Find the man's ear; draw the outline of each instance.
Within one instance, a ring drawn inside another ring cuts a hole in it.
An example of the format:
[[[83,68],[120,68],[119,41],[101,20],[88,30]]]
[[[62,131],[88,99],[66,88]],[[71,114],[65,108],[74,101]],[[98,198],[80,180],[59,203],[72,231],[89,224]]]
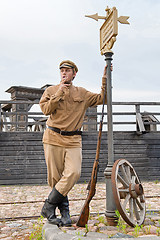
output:
[[[73,74],[73,79],[74,79],[76,75],[76,71],[74,71]]]

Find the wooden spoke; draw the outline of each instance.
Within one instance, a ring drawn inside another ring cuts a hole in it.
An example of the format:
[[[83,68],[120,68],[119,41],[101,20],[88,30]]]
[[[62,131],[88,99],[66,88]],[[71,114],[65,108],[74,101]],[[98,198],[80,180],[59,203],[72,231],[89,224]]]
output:
[[[134,184],[135,184],[136,176],[132,176],[131,182]]]
[[[133,222],[134,217],[133,214],[133,198],[130,198],[129,203],[130,213],[130,217]]]
[[[130,183],[129,179],[126,173],[124,165],[121,165],[121,169],[123,176],[125,180],[128,184]]]
[[[136,198],[136,202],[138,206],[140,209],[141,210],[145,209],[144,208],[142,204],[140,202],[138,198]]]
[[[123,159],[118,159],[114,164],[112,170],[112,174],[111,178],[112,182],[112,186],[113,194],[116,205],[117,208],[122,217],[130,226],[135,227],[136,225],[140,225],[143,224],[145,217],[145,202],[143,188],[141,183],[133,167],[132,166],[127,160]]]
[[[125,199],[123,205],[124,210],[125,209],[128,202],[130,198],[130,194],[127,194],[126,198]]]
[[[134,211],[136,218],[139,222],[140,218],[140,217],[137,206],[136,201],[137,200],[133,199],[133,203]]]
[[[130,166],[127,165],[126,168],[127,172],[126,170],[127,174],[128,178],[129,178],[129,182],[131,182],[131,175]]]
[[[117,177],[121,183],[122,183],[124,187],[128,188],[129,186],[127,182],[118,174]]]
[[[121,192],[129,193],[129,189],[118,189],[120,193]]]

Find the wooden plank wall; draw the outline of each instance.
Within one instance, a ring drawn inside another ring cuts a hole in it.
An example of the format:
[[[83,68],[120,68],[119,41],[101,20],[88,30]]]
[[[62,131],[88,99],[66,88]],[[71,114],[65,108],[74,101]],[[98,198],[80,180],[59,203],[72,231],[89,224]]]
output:
[[[136,132],[114,132],[113,136],[114,142],[114,156],[115,160],[122,158],[126,159],[132,164],[141,180],[160,180],[160,132],[152,132],[141,135],[137,135]],[[92,165],[95,157],[96,141],[97,138],[95,134],[91,133],[85,133],[83,137],[83,154],[82,175],[82,179],[87,179],[88,181],[91,172],[90,165]],[[103,182],[104,176],[103,172],[107,165],[107,157],[108,153],[107,146],[107,132],[103,132],[102,139],[100,157],[100,166],[98,180]]]
[[[0,132],[0,185],[21,184],[46,184],[46,167],[43,150],[42,141],[42,132]],[[160,180],[160,132],[152,132],[141,135],[138,136],[135,132],[114,132],[114,149],[115,159],[124,158],[130,162],[133,165],[141,180]],[[83,132],[83,144],[82,151],[83,155],[82,172],[79,182],[88,182],[90,178],[92,169],[92,165],[95,158],[97,138],[98,133],[90,132]],[[100,155],[100,167],[98,177],[98,181],[105,181],[104,173],[107,163],[107,132],[103,132],[102,137],[102,141]]]
[[[42,132],[1,132],[0,135],[0,184],[37,184],[46,183],[46,167],[45,163],[42,142]]]

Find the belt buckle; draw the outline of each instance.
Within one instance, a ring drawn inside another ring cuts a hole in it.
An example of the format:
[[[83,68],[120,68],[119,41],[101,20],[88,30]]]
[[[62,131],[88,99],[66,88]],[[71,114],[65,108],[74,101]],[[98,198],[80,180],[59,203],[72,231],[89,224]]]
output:
[[[62,135],[66,135],[64,133],[66,132],[62,130],[60,130],[59,134]]]

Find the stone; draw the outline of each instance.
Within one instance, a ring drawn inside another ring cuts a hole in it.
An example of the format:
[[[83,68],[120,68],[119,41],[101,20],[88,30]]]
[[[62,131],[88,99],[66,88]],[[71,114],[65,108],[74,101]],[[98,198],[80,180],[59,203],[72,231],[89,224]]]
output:
[[[106,234],[102,233],[99,233],[95,232],[97,233],[93,232],[89,232],[87,235],[87,237],[91,237],[92,238],[93,237],[95,239],[104,239],[108,237]]]
[[[13,222],[6,225],[9,227],[18,227],[23,225],[20,223]]]
[[[160,216],[156,215],[158,216],[153,216],[151,220],[154,221],[160,221]]]
[[[76,227],[73,226],[69,227],[63,226],[65,227],[60,227],[60,228],[63,232],[71,230],[76,230]]]
[[[146,219],[144,223],[144,225],[154,225],[154,221],[151,220],[153,219]]]
[[[18,235],[18,232],[16,230],[12,235],[13,237]]]
[[[76,223],[77,223],[79,216],[72,216],[71,219],[73,224]]]
[[[21,226],[18,228],[23,230],[24,229],[28,229],[28,226],[22,225],[24,226]]]
[[[127,231],[127,235],[133,236],[133,231],[129,231],[128,233]]]
[[[155,222],[155,224],[154,225],[159,228],[160,228],[160,222]]]
[[[7,234],[0,234],[0,239],[7,237]]]
[[[134,228],[133,227],[129,227],[127,226],[125,230],[126,230],[127,233],[132,232],[130,233],[134,232]]]
[[[5,216],[11,217],[20,216],[30,216],[35,214],[37,216],[41,211],[43,200],[47,197],[50,192],[50,187],[47,185],[33,186],[4,186],[0,188],[1,196],[1,202],[7,202],[11,199],[15,202],[28,200],[35,201],[42,201],[41,203],[35,203],[33,209],[31,204],[24,204],[25,208],[18,204],[9,204],[3,205],[3,208],[0,214],[1,218]],[[79,217],[74,215],[79,214],[83,205],[83,201],[71,201],[74,199],[78,199],[81,197],[85,198],[87,193],[86,188],[86,184],[76,184],[69,194],[70,204],[70,210],[71,218],[74,223],[71,228],[64,229],[64,232],[56,226],[51,225],[51,229],[53,230],[54,240],[56,239],[67,240],[78,239],[78,235],[72,235],[67,233],[68,230],[73,231],[81,231],[84,229],[84,233],[86,232],[86,228],[81,228],[77,228],[76,223]],[[33,224],[37,225],[38,221],[35,217],[35,219],[25,220],[15,220],[3,222],[0,223],[0,230],[1,228],[0,239],[4,240],[23,239],[34,231]],[[93,200],[91,204],[94,208],[94,215],[91,214],[91,220],[88,221],[89,234],[86,239],[86,237],[81,237],[81,239],[88,240],[95,240],[94,235],[100,232],[95,232],[97,228],[98,223],[105,223],[105,214],[101,214],[105,212],[105,200],[99,201],[98,202]],[[157,210],[159,209],[160,203],[160,198],[152,199],[154,198],[146,198],[147,209],[149,209],[150,203],[153,210],[148,210],[146,215],[146,219],[144,225],[150,226],[160,227],[160,223],[159,219],[160,215]],[[156,185],[152,182],[145,182],[143,186],[145,190],[148,189],[147,195],[155,195],[160,193],[160,185]],[[100,227],[101,233],[105,237],[115,235],[118,231],[118,227],[108,226]],[[105,196],[106,190],[105,191],[106,183],[97,183],[97,192],[95,197],[102,198]],[[139,232],[139,240],[141,234],[145,235],[144,239],[153,240],[160,239],[160,238],[155,235],[147,235],[143,232]],[[134,228],[130,228],[127,226],[125,230],[128,235],[132,235],[134,231]],[[47,219],[42,219],[43,224],[47,223]],[[13,232],[17,232],[16,236],[12,237]],[[93,213],[93,207],[90,208],[91,213]],[[31,208],[34,212],[32,214]],[[101,218],[104,221],[100,221]],[[91,237],[90,234],[94,234]]]
[[[42,232],[44,232],[46,237],[46,235],[51,235],[53,232],[53,234],[63,232],[55,225],[51,224],[48,222],[46,222],[43,227]]]
[[[117,233],[118,229],[116,227],[112,226],[104,226],[98,229],[100,230],[98,231],[103,232],[110,235],[110,234],[114,234]],[[99,226],[98,225],[98,227],[99,227]]]
[[[109,238],[122,238],[120,239],[125,238],[135,238],[132,236],[127,234],[119,233],[120,232],[117,233],[113,236]]]
[[[143,228],[145,233],[148,234],[155,234],[156,236],[157,232],[157,227],[149,225],[150,226],[144,226]]]
[[[7,226],[3,226],[5,227],[1,228],[1,231],[5,231],[5,232],[9,230],[10,228]]]
[[[89,220],[87,224],[90,225],[94,225],[99,223],[99,221],[95,219],[91,219],[93,220]]]
[[[100,228],[106,227],[107,226],[103,223],[99,223],[98,226]]]
[[[89,226],[89,231],[92,232],[97,232],[98,230],[98,226]]]
[[[118,231],[111,231],[105,230],[101,232],[109,236],[110,237],[116,234]]]
[[[77,231],[79,230],[68,230],[67,233],[71,235],[82,236],[86,235],[85,234],[85,231],[81,230]]]
[[[106,226],[105,229],[107,229],[109,231],[113,231],[117,230],[117,227],[113,226]]]
[[[138,237],[143,239],[144,237],[144,240],[153,240],[151,239],[156,240],[160,240],[160,237],[153,235],[143,235]]]
[[[10,237],[5,238],[7,237],[4,238],[0,238],[2,240],[14,240],[12,239],[14,238]]]

